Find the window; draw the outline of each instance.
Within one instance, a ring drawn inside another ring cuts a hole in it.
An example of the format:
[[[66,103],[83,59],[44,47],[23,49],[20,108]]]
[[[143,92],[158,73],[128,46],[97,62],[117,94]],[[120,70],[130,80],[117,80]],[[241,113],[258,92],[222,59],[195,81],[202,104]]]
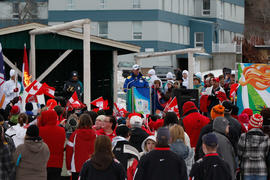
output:
[[[104,9],[106,4],[106,0],[100,0],[100,8],[103,9]]]
[[[67,0],[67,10],[73,10],[74,8],[74,1],[72,0]]]
[[[132,27],[133,31],[133,38],[134,40],[138,40],[142,39],[142,22],[140,21],[136,21],[134,22],[133,23],[133,29]]]
[[[99,36],[104,38],[108,38],[108,22],[99,22]]]
[[[202,32],[196,32],[195,35],[195,45],[194,43],[195,47],[203,47],[204,45],[204,33]]]
[[[133,0],[133,8],[140,8],[141,7],[140,2],[140,0]]]
[[[18,19],[19,17],[19,3],[15,2],[13,4],[13,17],[14,19]]]
[[[210,0],[203,0],[203,15],[210,15]]]

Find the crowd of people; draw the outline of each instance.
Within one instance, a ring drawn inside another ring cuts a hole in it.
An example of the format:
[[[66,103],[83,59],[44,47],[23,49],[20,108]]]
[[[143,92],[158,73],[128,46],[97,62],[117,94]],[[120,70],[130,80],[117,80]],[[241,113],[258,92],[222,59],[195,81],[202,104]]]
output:
[[[181,108],[183,112],[180,118],[174,111],[165,112],[161,114],[144,115],[139,113],[128,112],[122,117],[117,117],[108,110],[90,111],[86,108],[68,110],[54,99],[47,100],[46,104],[39,107],[37,114],[33,113],[33,103],[26,103],[24,113],[17,104],[19,97],[15,96],[0,112],[0,179],[7,180],[21,179],[34,180],[51,180],[70,179],[77,180],[100,179],[123,180],[164,179],[177,180],[181,179],[208,180],[233,180],[237,179],[252,180],[268,180],[270,158],[269,154],[270,142],[270,108],[259,109],[255,112],[247,107],[243,112],[238,112],[238,108],[234,103],[234,99],[229,99],[227,91],[234,82],[233,75],[214,77],[210,73],[202,80],[197,73],[194,77],[194,88],[200,88],[200,107],[196,106],[194,102],[190,101],[185,102]],[[139,66],[134,67],[134,72],[127,79],[124,86],[126,90],[133,86],[138,87],[145,87],[149,86],[163,88],[169,92],[171,88],[184,88],[188,82],[188,71],[182,71],[182,82],[173,78],[169,72],[167,76],[168,80],[165,85],[156,77],[154,71],[148,71],[151,76],[149,83],[139,71]],[[175,86],[176,81],[180,86]]]

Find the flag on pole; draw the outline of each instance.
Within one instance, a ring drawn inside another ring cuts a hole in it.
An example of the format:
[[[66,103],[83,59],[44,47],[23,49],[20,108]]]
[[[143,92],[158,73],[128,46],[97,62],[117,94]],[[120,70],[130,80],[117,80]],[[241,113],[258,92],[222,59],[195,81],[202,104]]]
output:
[[[104,100],[102,96],[98,98],[90,103],[91,104],[99,108],[99,110],[103,109],[104,110],[108,110],[109,109],[108,104],[108,100]]]
[[[3,91],[4,81],[5,83],[4,74],[5,74],[4,71],[4,62],[3,58],[2,49],[1,42],[0,44],[0,107],[1,109],[3,105],[5,100],[5,95]]]
[[[123,107],[121,108],[120,108],[117,103],[114,103],[114,107],[113,111],[115,116],[118,117],[125,117],[125,114],[129,112],[124,108]]]
[[[43,94],[42,91],[42,84],[36,80],[32,82],[29,86],[25,88],[25,91],[28,93],[25,100],[25,103],[32,102],[37,102],[37,99],[36,95],[39,95]]]
[[[55,88],[50,86],[45,83],[43,83],[43,93],[48,96],[52,98],[56,97],[54,96],[55,90]]]
[[[85,106],[78,98],[76,91],[75,91],[71,97],[68,101],[66,105],[66,108],[64,108],[68,111],[70,111],[74,109],[74,108],[77,109],[85,107]]]
[[[168,104],[164,109],[164,112],[172,112],[172,111],[176,113],[179,118],[180,116],[178,106],[177,100],[175,96]]]
[[[22,83],[24,87],[24,88],[30,85],[32,83],[30,82],[31,76],[29,74],[28,58],[27,55],[26,49],[26,45],[24,45],[24,54],[23,59],[22,74]]]
[[[235,83],[231,85],[230,93],[230,97],[235,97],[237,91],[240,84],[236,83]]]

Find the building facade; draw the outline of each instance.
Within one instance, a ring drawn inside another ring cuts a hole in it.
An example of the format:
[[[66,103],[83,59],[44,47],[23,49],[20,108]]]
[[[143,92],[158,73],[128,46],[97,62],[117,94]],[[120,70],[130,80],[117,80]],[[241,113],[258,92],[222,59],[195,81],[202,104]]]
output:
[[[137,45],[142,47],[140,52],[158,52],[195,47],[205,47],[206,54],[195,55],[196,61],[195,71],[203,71],[225,67],[233,68],[235,63],[241,59],[241,46],[233,43],[234,37],[242,37],[244,29],[244,0],[90,0],[48,0],[48,23],[52,25],[83,18],[91,18],[91,34],[94,35]],[[162,66],[170,66],[187,68],[187,56],[183,55],[169,56],[142,60],[141,65],[146,68],[150,68],[155,65]],[[128,55],[119,57],[119,62],[134,62],[134,55]]]
[[[3,0],[1,1],[0,2],[0,28],[5,27],[21,24],[32,22],[38,22],[43,24],[47,24],[48,22],[48,0]]]

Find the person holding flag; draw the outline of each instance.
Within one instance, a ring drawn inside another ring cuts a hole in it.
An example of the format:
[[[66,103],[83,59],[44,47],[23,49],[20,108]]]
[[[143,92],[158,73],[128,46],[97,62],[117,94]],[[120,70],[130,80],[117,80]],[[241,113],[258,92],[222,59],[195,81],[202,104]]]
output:
[[[4,84],[3,91],[5,95],[5,101],[2,108],[4,109],[9,102],[16,97],[19,96],[21,87],[20,83],[18,83],[17,79],[17,75],[14,69],[11,69],[10,72],[10,80],[6,81]]]

